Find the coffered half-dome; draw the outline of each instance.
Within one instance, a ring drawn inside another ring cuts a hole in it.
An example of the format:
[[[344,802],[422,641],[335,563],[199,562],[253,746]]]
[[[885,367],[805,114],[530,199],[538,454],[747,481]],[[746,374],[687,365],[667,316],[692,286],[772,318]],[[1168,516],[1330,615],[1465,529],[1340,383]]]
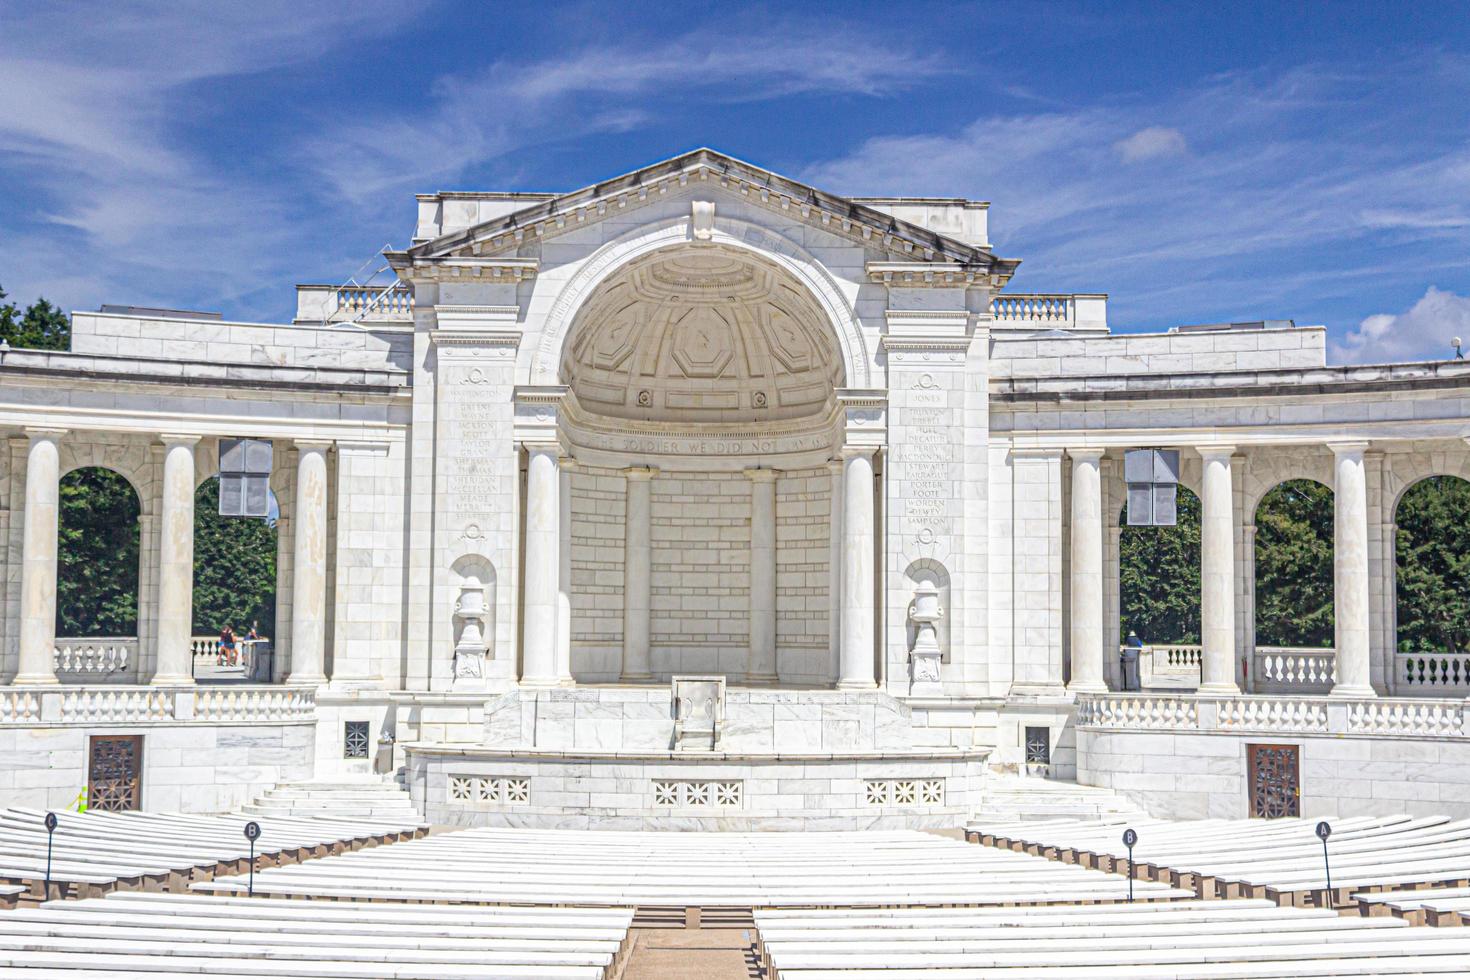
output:
[[[578,312],[563,358],[562,375],[584,412],[629,419],[689,422],[753,422],[789,420],[826,413],[834,387],[842,385],[842,362],[832,327],[807,290],[786,271],[742,253],[711,245],[692,245],[656,252],[628,264],[604,282]]]

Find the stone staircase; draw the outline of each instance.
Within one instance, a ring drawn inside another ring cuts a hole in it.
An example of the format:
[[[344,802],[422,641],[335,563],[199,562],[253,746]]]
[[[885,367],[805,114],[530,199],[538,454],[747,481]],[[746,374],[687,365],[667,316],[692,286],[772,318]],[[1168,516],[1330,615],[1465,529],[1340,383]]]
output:
[[[1147,817],[1147,813],[1125,798],[1109,789],[1084,785],[1075,782],[1040,778],[996,775],[984,784],[981,804],[973,818],[975,823],[993,823],[1077,819],[1116,819],[1120,821]]]
[[[398,821],[410,824],[423,822],[407,792],[386,777],[374,775],[281,783],[253,802],[241,808],[241,813],[258,817],[281,816],[344,817]]]

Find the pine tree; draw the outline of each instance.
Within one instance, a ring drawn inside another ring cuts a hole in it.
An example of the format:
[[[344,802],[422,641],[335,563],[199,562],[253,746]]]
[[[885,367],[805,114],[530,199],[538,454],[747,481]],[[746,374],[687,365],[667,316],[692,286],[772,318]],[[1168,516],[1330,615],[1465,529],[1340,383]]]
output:
[[[68,350],[70,345],[70,320],[63,312],[44,298],[40,298],[21,313],[18,307],[9,303],[0,303],[0,339],[13,347],[50,350]],[[8,295],[0,288],[0,302]]]
[[[57,601],[56,631],[62,637],[121,637],[137,635],[138,571],[140,537],[138,497],[130,483],[116,472],[100,467],[87,467],[69,472],[59,482]]]
[[[193,630],[196,635],[214,634],[229,623],[241,636],[256,622],[263,636],[275,635],[277,533],[273,523],[257,519],[221,517],[218,512],[219,480],[211,477],[197,489],[195,499]]]

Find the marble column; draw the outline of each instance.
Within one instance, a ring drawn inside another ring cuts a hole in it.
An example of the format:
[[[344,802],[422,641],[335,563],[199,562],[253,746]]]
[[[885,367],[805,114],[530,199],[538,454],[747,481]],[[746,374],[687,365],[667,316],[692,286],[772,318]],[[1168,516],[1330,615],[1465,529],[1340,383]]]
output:
[[[745,472],[751,483],[750,552],[749,579],[749,651],[746,674],[748,684],[773,684],[777,683],[776,608],[776,548],[777,540],[776,495],[777,471],[772,469],[752,469]]]
[[[1199,449],[1203,464],[1202,488],[1201,559],[1202,673],[1200,693],[1239,694],[1235,679],[1235,511],[1231,460],[1234,446],[1214,446]]]
[[[1370,601],[1367,486],[1364,465],[1365,442],[1330,443],[1334,456],[1334,500],[1335,506],[1334,563],[1335,637],[1337,680],[1330,694],[1341,697],[1370,697],[1376,695],[1371,683],[1370,639]]]
[[[524,609],[522,685],[528,687],[556,687],[556,657],[559,583],[559,550],[558,537],[560,484],[558,450],[555,445],[527,445],[528,455],[524,575]]]
[[[1099,449],[1069,449],[1072,462],[1071,504],[1071,593],[1070,641],[1071,677],[1068,690],[1084,693],[1099,693],[1107,690],[1104,678],[1103,561],[1103,515],[1101,497],[1100,463],[1103,451]]]
[[[842,689],[870,689],[876,687],[874,660],[874,601],[875,579],[874,554],[874,486],[873,447],[844,449],[843,544],[841,584],[842,606],[842,633],[838,687]]]
[[[555,674],[559,686],[573,686],[575,682],[571,670],[571,599],[572,511],[571,472],[576,463],[569,457],[560,460],[559,470],[558,567],[557,640]]]
[[[292,577],[292,615],[289,684],[320,684],[325,682],[324,666],[327,530],[327,451],[330,443],[298,442],[294,500],[293,504],[294,538]]]
[[[840,676],[841,624],[841,576],[843,549],[842,521],[844,502],[843,460],[839,458],[827,463],[831,481],[829,508],[829,658],[828,673],[834,684]]]
[[[638,682],[650,680],[652,676],[650,655],[651,639],[650,615],[651,577],[651,490],[655,469],[643,467],[625,468],[625,524],[623,641],[622,680]]]
[[[25,491],[20,622],[19,667],[13,684],[57,684],[54,667],[59,501],[59,440],[65,429],[29,429]]]
[[[159,547],[159,575],[156,660],[151,683],[157,685],[192,685],[192,595],[194,555],[193,536],[194,529],[195,455],[198,436],[164,434],[161,440],[164,446]],[[214,629],[225,624],[210,624]]]

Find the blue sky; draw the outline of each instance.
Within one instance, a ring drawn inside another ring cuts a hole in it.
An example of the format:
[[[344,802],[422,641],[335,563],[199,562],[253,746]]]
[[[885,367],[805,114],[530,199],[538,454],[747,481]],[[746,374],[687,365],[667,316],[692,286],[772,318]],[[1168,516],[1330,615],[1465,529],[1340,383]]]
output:
[[[294,282],[341,281],[386,244],[405,245],[413,227],[413,193],[443,189],[568,190],[704,144],[838,193],[961,196],[989,200],[996,251],[1025,260],[1011,291],[1108,291],[1114,330],[1162,329],[1176,324],[1279,317],[1329,325],[1334,361],[1374,361],[1446,355],[1450,336],[1470,333],[1470,21],[1463,3],[1062,4],[420,3],[38,3],[0,0],[0,284],[22,303],[42,294],[70,310],[111,302],[213,309],[240,320],[289,317]]]

